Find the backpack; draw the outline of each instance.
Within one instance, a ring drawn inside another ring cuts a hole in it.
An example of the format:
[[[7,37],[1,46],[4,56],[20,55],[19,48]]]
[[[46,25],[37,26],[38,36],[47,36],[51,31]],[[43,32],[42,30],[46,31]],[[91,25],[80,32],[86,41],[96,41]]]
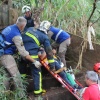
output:
[[[4,54],[4,50],[6,46],[5,45],[3,37],[1,33],[0,34],[0,57]]]

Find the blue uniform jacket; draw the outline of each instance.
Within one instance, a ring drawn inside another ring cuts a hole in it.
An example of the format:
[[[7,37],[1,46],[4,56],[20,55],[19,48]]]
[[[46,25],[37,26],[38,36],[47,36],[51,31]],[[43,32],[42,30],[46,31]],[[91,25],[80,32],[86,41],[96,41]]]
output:
[[[12,42],[13,37],[18,36],[18,35],[21,36],[20,31],[17,25],[15,24],[10,26],[9,26],[5,28],[2,32],[2,34],[4,37],[4,41],[8,44],[14,44],[13,40]],[[16,50],[16,47],[14,46],[12,46],[8,48],[4,51],[4,54],[14,54]]]
[[[30,34],[34,34],[34,35],[38,40],[40,43],[40,45],[43,45],[45,50],[46,51],[48,60],[51,59],[53,59],[53,54],[51,54],[52,50],[49,40],[48,36],[43,32],[37,29],[38,30],[34,30],[33,27],[29,27],[31,28],[28,28],[27,32],[32,33]],[[25,34],[23,34],[22,37],[25,48],[29,53],[31,55],[38,55],[39,48],[40,48],[36,43],[33,38],[30,37]]]
[[[53,26],[51,26],[49,30],[52,32],[53,32],[53,34],[51,38],[53,40],[57,42],[55,43],[59,43],[59,44],[66,40],[66,39],[70,38],[70,35],[66,32],[65,31],[60,29]]]
[[[28,17],[24,16],[27,21],[27,23],[25,27],[24,31],[28,31],[26,30],[30,27],[34,27],[34,20],[30,17],[32,16]]]

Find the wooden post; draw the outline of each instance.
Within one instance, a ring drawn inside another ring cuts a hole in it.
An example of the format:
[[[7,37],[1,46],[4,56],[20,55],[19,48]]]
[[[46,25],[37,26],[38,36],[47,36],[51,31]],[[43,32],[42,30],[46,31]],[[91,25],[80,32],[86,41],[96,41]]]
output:
[[[9,19],[8,17],[9,21],[9,25],[13,24],[12,23],[12,22],[11,19],[12,21],[11,15],[11,11],[10,10],[12,7],[12,0],[8,0],[8,13]]]
[[[1,31],[3,27],[4,29],[8,24],[9,26],[8,17],[8,1],[6,0],[2,0],[1,4],[0,5],[0,27]]]

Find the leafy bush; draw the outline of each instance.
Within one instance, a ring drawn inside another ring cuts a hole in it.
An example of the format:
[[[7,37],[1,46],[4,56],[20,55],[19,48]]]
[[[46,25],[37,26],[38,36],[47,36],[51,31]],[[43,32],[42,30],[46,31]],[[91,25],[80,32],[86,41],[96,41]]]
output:
[[[14,77],[12,77],[8,78],[6,73],[3,67],[0,67],[0,100],[27,100],[27,95],[25,94],[27,94],[26,90],[26,86],[27,82],[25,77],[21,77],[20,75],[16,75],[18,76],[13,78]],[[9,89],[10,90],[7,90],[5,85],[4,82],[4,81],[8,81],[12,79],[12,78],[15,80],[19,80],[15,82],[16,87],[13,91]]]

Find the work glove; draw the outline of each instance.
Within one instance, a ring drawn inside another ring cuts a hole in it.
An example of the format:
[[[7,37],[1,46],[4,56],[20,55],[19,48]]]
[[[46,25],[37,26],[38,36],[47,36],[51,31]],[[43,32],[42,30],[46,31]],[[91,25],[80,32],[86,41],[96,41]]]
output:
[[[34,64],[37,69],[38,67],[38,70],[41,66],[41,63],[39,61],[35,60],[32,64]]]

